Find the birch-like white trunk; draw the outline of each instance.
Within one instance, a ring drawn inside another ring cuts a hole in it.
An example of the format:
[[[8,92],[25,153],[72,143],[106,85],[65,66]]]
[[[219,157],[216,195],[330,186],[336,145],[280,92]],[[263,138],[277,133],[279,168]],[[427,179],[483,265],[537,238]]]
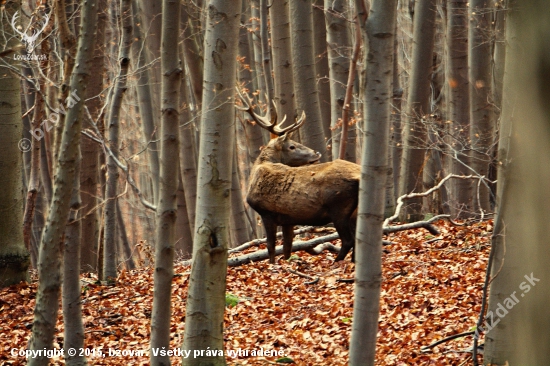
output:
[[[207,6],[205,49],[205,63],[199,161],[198,170],[198,196],[194,238],[193,261],[190,277],[186,311],[186,319],[183,349],[193,351],[200,350],[209,351],[198,357],[182,358],[183,365],[225,365],[223,337],[223,324],[225,301],[227,259],[230,236],[229,229],[231,177],[233,160],[235,121],[234,98],[238,36],[241,6],[241,0],[211,0]]]
[[[21,179],[22,163],[22,155],[20,149],[28,151],[31,147],[31,143],[28,139],[20,141],[22,134],[21,111],[21,84],[19,78],[5,67],[0,67],[0,103],[1,107],[0,112],[0,145],[2,149],[0,156],[0,187],[0,209],[3,214],[2,220],[0,220],[0,269],[0,288],[6,286],[26,280],[27,276],[27,269],[30,263],[29,253],[24,244],[22,227],[23,223],[23,213],[21,209],[23,198],[22,192],[23,188]],[[16,1],[7,1],[2,16],[3,33],[7,35],[13,33],[9,22],[15,12],[19,10],[20,2]],[[14,47],[18,42],[16,37],[1,37],[0,42],[0,48],[5,50]],[[17,64],[13,59],[13,54],[2,59],[13,67]]]
[[[161,90],[161,127],[160,136],[161,140],[159,190],[159,201],[157,207],[156,237],[153,305],[151,325],[151,350],[150,355],[151,365],[170,365],[170,357],[154,351],[170,348],[171,292],[171,286],[174,273],[173,267],[176,232],[177,202],[177,194],[179,183],[179,105],[180,86],[182,70],[179,59],[178,40],[180,20],[180,0],[163,0],[162,9],[161,66],[162,81]]]
[[[388,164],[389,133],[391,110],[395,25],[397,9],[397,0],[374,0],[367,20],[362,31],[368,53],[365,57],[366,72],[364,100],[365,131],[362,158],[356,238],[354,303],[349,365],[355,366],[374,365],[378,326],[380,293],[382,277],[382,268],[381,264],[383,224],[385,203],[385,193]]]
[[[78,44],[74,69],[70,78],[69,89],[74,102],[67,111],[60,147],[58,164],[56,166],[54,193],[40,248],[38,270],[40,280],[38,287],[34,316],[32,336],[29,349],[34,350],[52,349],[57,318],[61,280],[60,246],[68,217],[76,172],[75,165],[77,161],[82,123],[85,91],[89,75],[89,71],[94,49],[97,17],[97,0],[83,0],[81,7],[81,20]],[[29,365],[48,365],[48,357],[29,358]]]

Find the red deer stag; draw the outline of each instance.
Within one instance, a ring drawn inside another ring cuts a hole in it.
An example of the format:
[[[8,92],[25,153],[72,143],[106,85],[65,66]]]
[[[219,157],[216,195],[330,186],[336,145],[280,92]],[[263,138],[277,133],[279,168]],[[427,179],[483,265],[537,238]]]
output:
[[[270,122],[267,117],[256,114],[251,106],[252,102],[248,96],[244,96],[238,91],[244,106],[236,108],[246,111],[256,123],[277,137],[272,139],[262,150],[253,166],[246,199],[249,205],[261,216],[266,232],[270,263],[275,263],[275,247],[277,226],[283,226],[283,251],[285,260],[290,257],[292,246],[294,225],[307,225],[320,226],[333,222],[342,242],[342,247],[335,261],[342,260],[354,246],[360,172],[360,165],[339,159],[332,162],[316,164],[322,155],[290,139],[291,133],[301,127],[305,120],[305,113],[289,127],[281,128],[282,121],[278,124],[276,106]]]

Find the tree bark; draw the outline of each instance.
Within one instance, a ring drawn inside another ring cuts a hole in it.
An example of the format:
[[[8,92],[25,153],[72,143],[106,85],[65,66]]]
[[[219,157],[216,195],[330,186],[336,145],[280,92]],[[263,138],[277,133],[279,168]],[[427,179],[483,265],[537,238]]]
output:
[[[89,76],[90,64],[92,60],[95,40],[97,13],[97,0],[84,0],[81,7],[81,27],[74,69],[71,75],[69,86],[74,103],[67,111],[59,155],[59,160],[56,168],[54,196],[41,243],[39,258],[38,270],[40,281],[38,286],[33,325],[33,333],[29,349],[34,350],[52,349],[57,317],[61,273],[60,266],[60,246],[68,217],[73,186],[76,175],[75,167],[78,155],[85,90]],[[29,359],[29,365],[48,365],[48,357],[42,356]]]
[[[132,53],[136,75],[136,85],[140,115],[142,121],[143,139],[144,144],[148,147],[147,152],[148,164],[152,177],[151,181],[153,188],[153,193],[152,202],[156,203],[158,195],[158,178],[160,169],[159,167],[158,144],[157,145],[158,134],[156,130],[151,91],[151,80],[150,76],[151,70],[147,65],[147,59],[145,51],[143,20],[137,4],[137,0],[132,0],[132,4],[134,23],[134,41],[132,45]]]
[[[321,162],[327,161],[325,140],[319,103],[319,94],[316,82],[316,76],[314,52],[313,27],[313,9],[311,0],[294,0],[290,2],[291,37],[292,51],[292,65],[294,80],[294,87],[297,115],[303,111],[306,113],[307,121],[299,131],[300,133],[301,142],[311,148],[322,153]]]
[[[494,117],[492,101],[492,76],[491,67],[492,59],[491,50],[492,46],[490,33],[491,29],[491,15],[490,11],[492,3],[488,0],[471,0],[469,4],[469,70],[470,116],[471,126],[470,130],[471,152],[470,159],[472,169],[480,175],[488,177],[489,165],[492,161],[494,137]],[[473,189],[473,211],[477,214],[482,210],[486,212],[490,211],[490,188],[482,183],[478,188]]]
[[[452,160],[452,173],[459,175],[467,175],[472,172],[468,167],[470,163],[469,155],[470,143],[469,125],[470,121],[469,108],[468,56],[468,39],[464,31],[468,29],[467,0],[447,0],[447,34],[446,38],[447,44],[447,72],[446,77],[449,88],[448,100],[449,138],[449,153]],[[451,188],[453,200],[451,207],[452,214],[460,218],[466,218],[472,215],[472,183],[466,180],[455,180]]]
[[[0,288],[27,280],[27,270],[30,262],[29,253],[24,244],[22,227],[23,223],[23,202],[21,173],[22,169],[22,161],[21,150],[29,150],[32,141],[26,140],[20,140],[22,135],[21,110],[21,88],[19,78],[4,67],[0,67],[2,71],[0,78],[0,145],[2,149],[0,156],[0,186],[0,210],[3,214],[3,218],[0,222],[0,280]],[[9,23],[15,12],[20,10],[20,2],[9,0],[4,4],[5,8],[2,14],[2,24],[4,34],[9,34],[13,32]],[[0,42],[0,49],[7,49],[15,47],[18,41],[15,37],[1,37]],[[17,67],[18,62],[8,57],[4,59],[10,66]]]
[[[338,126],[341,119],[344,103],[350,63],[349,62],[351,44],[348,23],[350,16],[347,1],[343,0],[325,0],[324,4],[326,13],[327,42],[329,62],[330,98],[331,132],[332,140],[331,147],[333,160],[340,158],[339,155],[341,136],[341,128]],[[344,156],[342,159],[347,160]]]
[[[517,42],[518,47],[510,48],[510,59],[513,84],[511,88],[517,90],[517,102],[511,105],[518,107],[513,111],[513,136],[510,148],[513,154],[509,174],[514,180],[509,183],[508,195],[504,195],[505,204],[514,216],[504,222],[515,237],[506,239],[506,246],[513,245],[519,255],[513,258],[511,253],[506,254],[518,267],[519,277],[512,282],[517,285],[523,282],[530,283],[526,278],[532,276],[540,279],[525,296],[519,296],[518,314],[514,314],[512,327],[506,329],[508,337],[513,340],[511,364],[542,365],[550,358],[550,342],[548,308],[550,274],[548,263],[547,245],[550,234],[550,194],[547,188],[550,177],[550,129],[550,107],[548,103],[550,96],[550,56],[548,52],[548,41],[550,37],[550,15],[545,1],[532,0],[530,1],[510,1],[508,5],[511,34],[516,30]],[[512,101],[504,94],[503,107]],[[507,44],[514,41],[507,37]],[[515,307],[510,313],[515,312]]]
[[[224,365],[223,323],[225,300],[227,254],[230,238],[229,228],[231,175],[233,159],[234,139],[234,97],[238,31],[241,7],[241,1],[211,0],[208,5],[205,45],[205,64],[199,164],[197,213],[193,253],[193,261],[189,283],[186,313],[186,323],[183,350],[209,350],[216,353],[213,357],[182,358],[183,365]]]
[[[403,130],[403,145],[401,166],[399,195],[423,191],[423,174],[424,162],[428,140],[426,124],[426,117],[431,111],[430,104],[431,90],[430,86],[432,75],[432,65],[435,31],[436,0],[415,1],[415,13],[412,52],[412,58],[410,83],[406,108],[405,123]],[[401,221],[416,221],[422,219],[422,197],[411,200],[402,212]]]
[[[324,4],[324,0],[313,0],[313,28],[314,50],[316,77],[316,83],[319,94],[319,104],[325,140],[331,139],[330,127],[331,123],[331,105],[329,71],[329,65],[327,45],[327,33],[325,17]],[[327,161],[333,160],[331,149],[326,149]]]
[[[180,0],[163,0],[162,11],[161,63],[162,85],[161,143],[159,189],[159,200],[157,213],[154,284],[154,293],[151,326],[151,350],[150,357],[151,365],[170,365],[170,358],[159,354],[155,355],[155,350],[170,349],[171,290],[171,285],[174,272],[173,267],[175,242],[177,207],[177,194],[179,183],[178,170],[179,162],[179,96],[182,70],[179,61],[179,51],[178,47],[180,18]]]
[[[381,257],[382,253],[382,241],[385,201],[385,181],[387,177],[389,134],[391,109],[394,38],[397,0],[374,0],[367,20],[362,31],[368,53],[365,57],[366,73],[364,80],[365,95],[364,112],[365,120],[364,145],[362,159],[355,255],[356,263],[353,320],[350,348],[350,365],[375,365],[376,341],[378,327],[380,293],[382,277]],[[358,7],[362,0],[355,1]]]
[[[186,209],[190,227],[191,237],[194,230],[196,211],[197,187],[196,150],[195,135],[196,127],[195,120],[190,109],[190,97],[186,83],[182,82],[180,88],[180,97],[181,101],[180,105],[184,105],[180,112],[180,124],[179,131],[180,145],[179,160],[182,184],[185,197]],[[189,255],[192,255],[192,243],[189,246]],[[185,81],[187,73],[183,70]]]
[[[119,70],[114,88],[108,117],[106,121],[108,127],[109,135],[108,139],[110,148],[115,156],[108,155],[107,162],[107,167],[108,171],[106,187],[105,200],[104,247],[103,280],[114,279],[117,277],[117,251],[116,216],[117,184],[119,176],[119,169],[115,161],[118,156],[120,127],[120,114],[124,95],[127,89],[127,77],[130,61],[130,48],[133,41],[133,17],[131,0],[120,0],[120,19],[122,26],[121,33],[120,46],[118,55]]]
[[[271,40],[273,60],[274,86],[274,99],[277,104],[281,117],[286,115],[289,122],[291,123],[295,116],[294,83],[292,71],[291,41],[290,36],[289,2],[288,0],[273,1],[269,11],[271,27]]]
[[[82,159],[80,175],[80,185],[82,205],[81,260],[80,268],[82,272],[97,272],[97,260],[99,245],[99,214],[98,210],[99,160],[99,144],[87,138],[83,138],[81,142],[81,149]],[[105,28],[107,21],[107,15],[105,11],[107,7],[106,0],[98,0],[98,8],[103,10],[98,12],[97,33],[89,84],[87,90],[87,105],[94,122],[98,125],[103,124],[102,109],[104,101],[103,90],[103,79],[105,75]]]
[[[188,259],[192,257],[193,236],[192,238],[191,224],[188,215],[188,209],[183,185],[180,178],[177,195],[177,220],[176,231],[175,248],[176,260],[182,259]]]
[[[62,301],[64,326],[64,338],[65,364],[73,366],[86,365],[86,358],[79,352],[73,355],[69,351],[70,349],[79,350],[84,348],[84,341],[85,337],[82,316],[81,290],[80,275],[81,232],[82,224],[80,212],[81,205],[80,190],[80,166],[82,158],[79,150],[77,153],[76,172],[72,190],[69,218],[65,230],[64,257],[63,272]]]
[[[251,240],[251,232],[248,219],[247,219],[240,181],[237,154],[235,150],[232,172],[231,195],[231,229],[233,236],[234,243],[230,246],[231,248]]]

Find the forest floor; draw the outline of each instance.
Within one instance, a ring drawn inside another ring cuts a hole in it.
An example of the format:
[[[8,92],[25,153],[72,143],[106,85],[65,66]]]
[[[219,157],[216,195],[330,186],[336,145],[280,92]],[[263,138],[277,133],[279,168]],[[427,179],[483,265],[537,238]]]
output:
[[[471,364],[471,355],[462,351],[471,347],[473,336],[458,338],[433,348],[430,353],[422,353],[421,348],[445,337],[474,329],[480,311],[482,290],[492,228],[492,221],[457,227],[441,221],[436,225],[442,233],[436,241],[424,228],[389,235],[385,238],[395,244],[385,246],[376,365],[454,365]],[[326,252],[316,256],[297,251],[289,261],[279,260],[277,265],[269,265],[266,260],[228,269],[226,298],[230,305],[226,308],[224,329],[225,349],[229,365],[272,365],[280,356],[265,356],[265,352],[279,351],[298,365],[346,365],[348,357],[350,334],[353,322],[353,283],[339,281],[353,278],[354,264],[347,260],[334,264],[335,254]],[[84,276],[82,290],[83,314],[90,365],[149,365],[148,355],[153,288],[152,267],[121,273],[116,285],[107,286],[96,284],[93,276]],[[29,284],[19,284],[0,290],[0,365],[24,365],[26,361],[18,352],[27,348],[32,326],[37,284],[35,279]],[[175,350],[182,346],[189,268],[180,264],[175,266],[172,300],[171,348]],[[54,347],[63,348],[63,325],[60,311]],[[315,284],[297,272],[320,279]],[[52,359],[53,364],[63,364],[62,356]],[[182,358],[172,356],[172,364],[179,365]]]

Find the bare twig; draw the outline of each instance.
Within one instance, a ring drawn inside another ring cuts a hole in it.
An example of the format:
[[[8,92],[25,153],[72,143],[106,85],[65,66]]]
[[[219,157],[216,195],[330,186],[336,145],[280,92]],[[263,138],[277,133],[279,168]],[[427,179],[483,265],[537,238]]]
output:
[[[425,346],[421,347],[421,352],[426,353],[430,349],[438,345],[454,339],[474,334],[476,332],[474,331],[469,331],[465,332],[452,335],[440,340],[433,343],[427,346]]]
[[[314,277],[298,271],[290,269],[287,268],[286,270],[291,273],[295,274],[302,277],[310,279],[311,281],[306,282],[307,285],[316,284],[318,281],[319,283],[320,276]]]

